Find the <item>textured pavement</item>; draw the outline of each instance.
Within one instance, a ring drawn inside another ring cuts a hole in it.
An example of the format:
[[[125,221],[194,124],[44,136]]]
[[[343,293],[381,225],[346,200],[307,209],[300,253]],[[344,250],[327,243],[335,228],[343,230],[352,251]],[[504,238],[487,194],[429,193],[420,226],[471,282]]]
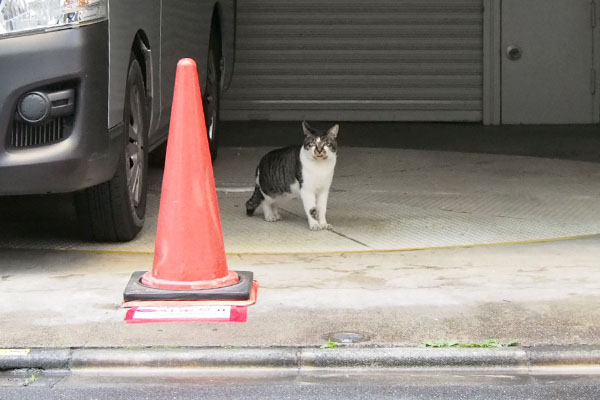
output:
[[[551,240],[558,238],[585,236],[600,233],[600,172],[596,163],[517,156],[391,149],[341,148],[328,206],[328,220],[333,226],[333,231],[309,232],[300,199],[290,200],[282,208],[283,220],[276,223],[265,223],[260,212],[250,219],[245,214],[245,202],[251,195],[255,167],[266,148],[223,148],[215,168],[226,250],[230,254],[309,253],[398,250]],[[131,242],[119,244],[100,244],[85,242],[77,238],[73,212],[68,196],[2,199],[0,203],[7,210],[0,218],[0,247],[10,248],[95,250],[108,251],[152,252],[161,190],[161,169],[153,169],[152,173],[148,206],[148,220],[140,236]]]

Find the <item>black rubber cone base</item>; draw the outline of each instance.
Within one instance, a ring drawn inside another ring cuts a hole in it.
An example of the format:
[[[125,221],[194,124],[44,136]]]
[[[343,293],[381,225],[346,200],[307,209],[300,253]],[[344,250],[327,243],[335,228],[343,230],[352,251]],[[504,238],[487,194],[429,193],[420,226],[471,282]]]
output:
[[[141,283],[141,278],[147,271],[136,271],[132,275],[128,284],[125,289],[123,297],[125,302],[140,301],[180,301],[211,300],[215,301],[222,300],[249,300],[253,282],[253,272],[247,271],[235,271],[239,275],[240,281],[236,284],[220,288],[187,290],[158,289],[146,286]]]

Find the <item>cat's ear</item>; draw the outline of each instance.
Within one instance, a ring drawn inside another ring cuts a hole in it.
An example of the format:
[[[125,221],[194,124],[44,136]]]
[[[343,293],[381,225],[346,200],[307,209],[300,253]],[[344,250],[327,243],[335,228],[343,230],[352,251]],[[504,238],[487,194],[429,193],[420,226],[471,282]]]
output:
[[[302,125],[303,131],[305,136],[314,136],[315,132],[315,131],[306,121],[302,121]]]
[[[331,137],[332,139],[336,139],[337,136],[339,131],[339,124],[336,124],[330,128],[329,129],[327,132],[327,136]]]

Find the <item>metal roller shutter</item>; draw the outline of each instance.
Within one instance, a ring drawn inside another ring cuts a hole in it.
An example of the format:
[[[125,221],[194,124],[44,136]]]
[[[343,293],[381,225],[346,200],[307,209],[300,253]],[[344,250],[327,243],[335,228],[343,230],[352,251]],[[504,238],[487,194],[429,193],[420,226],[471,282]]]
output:
[[[233,80],[223,99],[222,118],[227,119],[253,119],[292,120],[304,118],[317,120],[476,121],[482,121],[483,32],[483,0],[239,0],[238,5],[236,44],[236,58]]]

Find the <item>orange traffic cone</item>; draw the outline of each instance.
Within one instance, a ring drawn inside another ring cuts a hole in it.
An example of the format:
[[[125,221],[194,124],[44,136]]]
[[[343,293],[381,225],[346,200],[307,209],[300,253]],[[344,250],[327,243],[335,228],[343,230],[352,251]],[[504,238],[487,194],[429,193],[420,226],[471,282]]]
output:
[[[196,65],[192,59],[183,59],[178,62],[176,76],[158,222],[153,267],[151,272],[135,272],[124,294],[124,302],[143,301],[231,300],[238,301],[248,300],[252,291],[256,289],[251,272],[228,270],[223,239],[219,210]]]

